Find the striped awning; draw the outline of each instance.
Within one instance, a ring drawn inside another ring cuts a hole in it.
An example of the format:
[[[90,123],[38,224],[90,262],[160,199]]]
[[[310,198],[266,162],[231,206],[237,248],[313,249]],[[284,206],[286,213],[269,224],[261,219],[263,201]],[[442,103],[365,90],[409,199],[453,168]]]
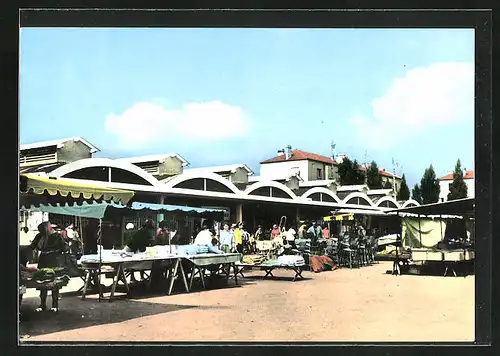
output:
[[[53,196],[58,194],[63,197],[70,197],[76,199],[90,199],[110,201],[126,204],[136,194],[132,191],[110,188],[84,183],[62,178],[52,178],[29,174],[24,174],[20,176],[20,189],[22,193],[30,193],[42,195],[47,194]]]

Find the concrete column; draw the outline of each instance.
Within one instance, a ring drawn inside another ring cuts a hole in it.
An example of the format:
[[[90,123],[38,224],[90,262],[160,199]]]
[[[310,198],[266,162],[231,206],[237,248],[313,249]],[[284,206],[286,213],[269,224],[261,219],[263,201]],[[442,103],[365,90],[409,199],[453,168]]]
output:
[[[243,204],[239,203],[236,206],[235,216],[236,218],[236,222],[242,222],[243,218],[243,214],[242,205]]]
[[[164,220],[164,214],[158,214],[157,217],[157,222],[156,220],[157,226],[158,226],[161,221]],[[164,204],[164,196],[162,195],[161,194],[158,200],[159,205],[160,204]]]

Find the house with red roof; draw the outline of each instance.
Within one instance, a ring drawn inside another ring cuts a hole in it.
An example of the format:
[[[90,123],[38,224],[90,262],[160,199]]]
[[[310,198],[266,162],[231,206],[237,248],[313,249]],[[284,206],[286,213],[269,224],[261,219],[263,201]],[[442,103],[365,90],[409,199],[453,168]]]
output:
[[[449,188],[453,180],[453,176],[454,172],[450,171],[448,174],[440,178],[439,179],[440,189],[440,193],[439,197],[441,202],[447,201],[447,197],[449,193]],[[468,198],[471,198],[475,196],[475,188],[474,171],[465,169],[463,170],[464,182],[466,183],[467,187]]]
[[[264,180],[282,180],[291,177],[298,177],[300,181],[305,183],[315,181],[328,181],[338,179],[337,166],[337,162],[331,157],[312,153],[292,148],[289,146],[284,150],[278,151],[278,155],[260,162],[260,175],[259,179]]]

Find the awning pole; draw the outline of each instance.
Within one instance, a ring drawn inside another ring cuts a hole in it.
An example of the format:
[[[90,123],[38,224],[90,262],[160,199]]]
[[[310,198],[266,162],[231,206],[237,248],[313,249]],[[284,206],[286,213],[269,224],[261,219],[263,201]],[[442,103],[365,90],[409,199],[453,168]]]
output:
[[[441,239],[444,240],[443,232],[442,227],[442,214],[440,214],[440,227],[441,235]]]
[[[101,299],[101,274],[102,254],[102,220],[100,217],[99,221],[98,238],[99,259],[98,279],[99,286],[96,287],[98,287],[99,295],[98,300],[100,303]]]
[[[424,247],[423,246],[422,244],[421,233],[421,221],[420,214],[418,214],[419,228],[419,234],[420,244],[420,248]]]

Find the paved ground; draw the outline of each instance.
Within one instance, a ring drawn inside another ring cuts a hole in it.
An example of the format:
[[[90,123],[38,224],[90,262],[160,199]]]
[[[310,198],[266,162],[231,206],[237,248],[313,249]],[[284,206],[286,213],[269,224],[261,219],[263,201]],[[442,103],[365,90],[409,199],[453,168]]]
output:
[[[30,335],[23,340],[64,341],[300,341],[472,341],[474,337],[474,276],[463,277],[421,276],[395,276],[384,274],[392,266],[387,261],[359,269],[344,269],[319,273],[304,272],[305,280],[291,282],[292,271],[275,271],[276,280],[261,280],[262,271],[249,272],[238,287],[231,280],[229,286],[215,285],[208,291],[194,291],[189,294],[180,293],[169,296],[161,295],[139,294],[131,299],[100,303],[93,297],[84,301],[75,295],[63,294],[58,315],[50,312],[36,313],[31,312],[37,305],[36,291],[30,290],[23,301],[23,320],[20,325],[20,335]],[[75,278],[62,292],[78,289],[83,284]]]

